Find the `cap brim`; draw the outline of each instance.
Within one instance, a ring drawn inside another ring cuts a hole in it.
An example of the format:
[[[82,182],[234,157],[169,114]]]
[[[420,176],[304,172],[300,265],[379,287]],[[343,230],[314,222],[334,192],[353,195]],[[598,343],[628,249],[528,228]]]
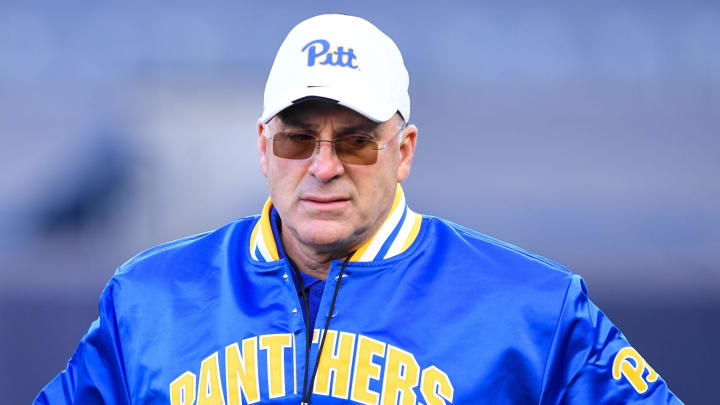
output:
[[[344,106],[358,113],[375,122],[383,122],[389,120],[397,111],[397,104],[387,100],[378,99],[376,95],[371,97],[364,89],[333,86],[309,86],[305,88],[295,89],[284,94],[283,96],[274,98],[279,101],[273,105],[266,105],[261,118],[262,123],[268,123],[273,117],[286,108],[313,99],[319,99]]]

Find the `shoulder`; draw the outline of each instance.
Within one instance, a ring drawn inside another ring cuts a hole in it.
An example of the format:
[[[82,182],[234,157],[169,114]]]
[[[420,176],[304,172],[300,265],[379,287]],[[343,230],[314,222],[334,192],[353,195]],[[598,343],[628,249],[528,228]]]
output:
[[[580,277],[561,265],[549,259],[455,223],[435,217],[425,216],[423,224],[426,228],[413,264],[426,263],[423,270],[432,269],[432,289],[443,291],[445,298],[452,297],[452,302],[462,307],[463,317],[469,320],[466,329],[477,330],[480,335],[488,328],[492,328],[494,334],[489,339],[513,344],[515,348],[540,360],[535,366],[542,367],[542,361],[546,358],[565,307],[573,306],[571,302],[583,298],[584,286]]]
[[[205,305],[215,299],[229,278],[238,273],[243,263],[247,262],[249,234],[258,218],[254,216],[239,219],[215,230],[161,244],[138,254],[120,266],[107,284],[101,295],[101,305],[111,309],[115,316],[118,324],[134,325],[133,328],[139,330],[155,330],[155,322],[169,322],[174,313],[192,312],[196,305]]]
[[[513,272],[528,276],[537,271],[565,280],[569,283],[573,272],[562,265],[542,256],[514,245],[489,236],[474,230],[441,218],[424,215],[427,228],[425,235],[425,243],[431,243],[443,254],[455,256],[463,260],[485,265],[485,268],[502,268],[504,273]]]
[[[229,223],[217,229],[168,242],[155,246],[136,255],[121,265],[116,271],[111,281],[123,282],[148,281],[158,278],[165,279],[177,277],[193,277],[213,268],[212,263],[217,261],[219,256],[232,257],[243,255],[246,249],[248,235],[259,216],[249,216]]]

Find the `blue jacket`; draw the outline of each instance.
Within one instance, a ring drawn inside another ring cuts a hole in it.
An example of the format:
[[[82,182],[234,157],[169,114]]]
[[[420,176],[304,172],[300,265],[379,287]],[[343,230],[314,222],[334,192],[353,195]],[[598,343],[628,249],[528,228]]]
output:
[[[411,212],[399,187],[392,210],[379,232],[356,252],[338,281],[342,261],[332,262],[314,329],[309,365],[314,365],[336,282],[341,283],[316,378],[311,403],[419,404],[607,404],[614,403],[681,404],[650,365],[631,347],[625,337],[589,299],[583,279],[551,261],[444,220]],[[66,367],[36,398],[35,404],[94,403],[121,404],[298,404],[302,393],[305,364],[305,326],[288,259],[279,259],[269,217],[272,206],[268,199],[261,215],[244,218],[211,232],[164,244],[142,253],[120,267],[101,294],[99,319],[92,324]]]

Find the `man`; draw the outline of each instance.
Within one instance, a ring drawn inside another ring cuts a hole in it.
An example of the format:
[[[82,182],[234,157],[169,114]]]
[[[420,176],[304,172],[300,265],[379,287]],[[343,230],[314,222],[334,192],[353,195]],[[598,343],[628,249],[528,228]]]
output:
[[[400,185],[409,175],[417,139],[417,128],[409,124],[408,74],[396,44],[365,19],[340,15],[322,15],[302,22],[291,31],[279,49],[267,82],[257,141],[261,170],[268,180],[270,196],[260,216],[244,218],[215,231],[162,245],[143,253],[121,266],[102,294],[99,319],[89,328],[67,368],[38,395],[36,403],[164,403],[188,405],[258,403],[465,404],[488,403],[679,403],[664,382],[588,298],[583,281],[560,265],[457,225],[410,211]]]

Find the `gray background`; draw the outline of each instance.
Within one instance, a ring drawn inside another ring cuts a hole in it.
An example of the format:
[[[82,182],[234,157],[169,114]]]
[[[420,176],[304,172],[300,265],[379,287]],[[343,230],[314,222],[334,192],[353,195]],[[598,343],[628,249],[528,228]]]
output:
[[[5,1],[0,4],[0,179],[0,388],[7,403],[27,403],[62,368],[97,311],[97,297],[116,267],[136,253],[158,243],[218,227],[235,218],[257,213],[268,193],[255,156],[255,125],[261,111],[263,84],[277,48],[289,29],[300,20],[324,12],[343,12],[368,18],[392,37],[403,51],[411,77],[412,121],[421,129],[414,170],[404,187],[410,206],[418,212],[441,216],[558,261],[586,278],[591,296],[686,403],[717,402],[720,319],[720,168],[718,131],[720,104],[720,8],[717,2],[454,2],[369,3],[329,1],[312,3],[175,2],[171,4],[26,1]]]

